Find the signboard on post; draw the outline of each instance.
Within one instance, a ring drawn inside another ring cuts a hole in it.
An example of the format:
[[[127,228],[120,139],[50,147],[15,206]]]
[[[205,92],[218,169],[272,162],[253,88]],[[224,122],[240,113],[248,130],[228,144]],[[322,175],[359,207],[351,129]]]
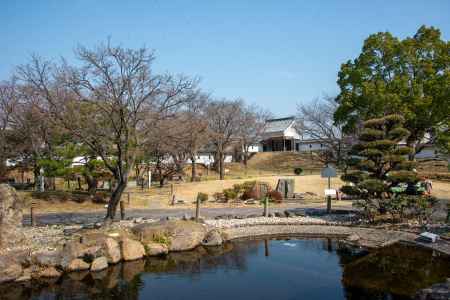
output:
[[[337,192],[333,189],[331,189],[331,178],[333,177],[337,177],[336,169],[331,166],[327,165],[321,171],[321,177],[324,178],[328,178],[328,189],[325,190],[325,194],[327,199],[327,212],[328,214],[331,213],[331,200],[332,192],[336,193]]]
[[[331,166],[327,166],[321,170],[321,177],[324,178],[337,177],[336,169]]]

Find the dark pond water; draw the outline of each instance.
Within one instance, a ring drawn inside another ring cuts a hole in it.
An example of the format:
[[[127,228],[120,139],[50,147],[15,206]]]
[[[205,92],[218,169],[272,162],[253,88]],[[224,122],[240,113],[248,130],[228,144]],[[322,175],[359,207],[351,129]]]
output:
[[[25,286],[14,285],[0,287],[0,299],[38,299],[42,300],[67,299],[210,299],[218,300],[253,299],[410,299],[418,289],[426,287],[450,277],[450,259],[422,249],[399,245],[368,253],[368,252],[346,246],[338,241],[329,239],[292,239],[288,240],[248,240],[229,243],[220,248],[198,249],[196,251],[171,254],[165,258],[141,260],[117,265],[97,274],[81,273],[73,273],[55,282],[33,282]]]

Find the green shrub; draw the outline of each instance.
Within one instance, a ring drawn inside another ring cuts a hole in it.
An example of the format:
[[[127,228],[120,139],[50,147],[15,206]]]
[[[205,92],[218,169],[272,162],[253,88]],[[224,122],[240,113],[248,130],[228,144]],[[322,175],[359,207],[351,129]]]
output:
[[[303,169],[300,167],[298,167],[294,169],[294,173],[297,175],[301,175],[303,173]]]
[[[170,240],[168,236],[163,234],[158,234],[153,236],[152,240],[157,243],[162,244],[169,246],[170,244]]]
[[[237,194],[235,190],[232,188],[228,188],[230,189],[225,189],[223,190],[223,194],[225,198],[227,201],[230,200],[235,199],[237,198]]]
[[[208,201],[209,197],[209,195],[205,193],[199,192],[197,197],[200,201],[202,203]]]

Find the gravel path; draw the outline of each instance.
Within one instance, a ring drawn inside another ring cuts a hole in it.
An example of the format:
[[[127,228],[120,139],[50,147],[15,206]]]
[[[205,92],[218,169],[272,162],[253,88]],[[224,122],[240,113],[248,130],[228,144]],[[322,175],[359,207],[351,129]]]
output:
[[[68,213],[56,213],[40,214],[36,215],[37,225],[68,225],[92,223],[104,220],[104,212]],[[195,210],[188,208],[175,208],[173,209],[135,209],[126,211],[126,218],[129,219],[139,218],[158,219],[165,217],[175,217],[180,218],[185,215],[192,216],[195,214]],[[238,217],[251,216],[255,217],[263,214],[263,207],[225,207],[223,208],[201,208],[201,215],[203,219],[213,219],[218,216],[240,216]],[[276,212],[283,213],[286,209],[307,210],[311,210],[316,208],[313,206],[309,207],[295,208],[295,206],[288,206],[284,207],[275,207],[270,209],[271,214]],[[29,215],[24,215],[24,224],[27,225],[31,224]],[[117,218],[120,214],[118,212],[116,216]]]

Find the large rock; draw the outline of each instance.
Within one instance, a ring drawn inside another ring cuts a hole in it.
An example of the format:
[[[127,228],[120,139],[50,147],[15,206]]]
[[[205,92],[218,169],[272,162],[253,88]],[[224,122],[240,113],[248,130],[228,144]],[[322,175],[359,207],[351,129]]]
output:
[[[39,272],[39,276],[37,277],[50,278],[57,278],[61,276],[63,274],[56,269],[57,268],[51,267],[47,267],[45,268]]]
[[[108,267],[108,262],[106,257],[98,257],[92,262],[90,270],[94,272],[102,271]]]
[[[211,231],[207,233],[205,237],[202,241],[202,245],[207,246],[217,246],[222,245],[223,241],[221,234],[218,230],[211,230]]]
[[[133,240],[126,238],[121,241],[121,251],[122,257],[124,261],[130,261],[139,259],[145,256],[145,249],[143,245],[138,241]]]
[[[42,251],[44,252],[39,252],[34,254],[32,259],[33,263],[37,264],[41,266],[46,266],[53,267],[60,266],[61,264],[61,256],[62,258],[61,252],[57,251]]]
[[[121,252],[119,242],[112,238],[108,235],[104,233],[100,232],[93,232],[83,235],[82,242],[81,244],[84,245],[86,254],[93,259],[103,256],[107,258],[109,264],[113,264],[118,263],[121,259]]]
[[[122,258],[121,251],[119,243],[115,240],[111,238],[106,238],[104,241],[103,245],[104,249],[104,253],[106,257],[109,264],[114,264],[119,262]]]
[[[295,180],[293,179],[279,179],[278,183],[277,184],[276,190],[281,193],[282,197],[285,198],[293,198],[294,194],[295,184]]]
[[[139,224],[132,229],[133,232],[142,242],[147,243],[152,241],[168,243],[169,251],[183,251],[192,249],[200,245],[206,234],[206,229],[204,225],[191,221],[186,221],[179,220],[175,221],[171,221],[154,223]]]
[[[78,271],[88,270],[90,267],[90,265],[82,260],[83,259],[75,259],[69,263],[69,265],[65,268],[67,272]]]
[[[22,266],[14,262],[0,262],[0,284],[3,283],[13,281],[20,277],[21,276],[23,271]]]
[[[15,189],[6,184],[0,184],[0,248],[7,247],[14,245],[18,243],[23,240],[24,236],[21,231],[22,225],[23,214],[22,210],[24,205],[23,199],[16,193]]]
[[[147,256],[157,256],[166,255],[168,252],[168,246],[164,244],[154,242],[150,242],[145,245],[145,247]]]
[[[76,259],[79,258],[83,257],[86,253],[86,249],[87,249],[86,245],[81,244],[79,241],[70,241],[65,244],[64,245],[61,253],[61,265],[64,269],[68,269],[70,264]]]

